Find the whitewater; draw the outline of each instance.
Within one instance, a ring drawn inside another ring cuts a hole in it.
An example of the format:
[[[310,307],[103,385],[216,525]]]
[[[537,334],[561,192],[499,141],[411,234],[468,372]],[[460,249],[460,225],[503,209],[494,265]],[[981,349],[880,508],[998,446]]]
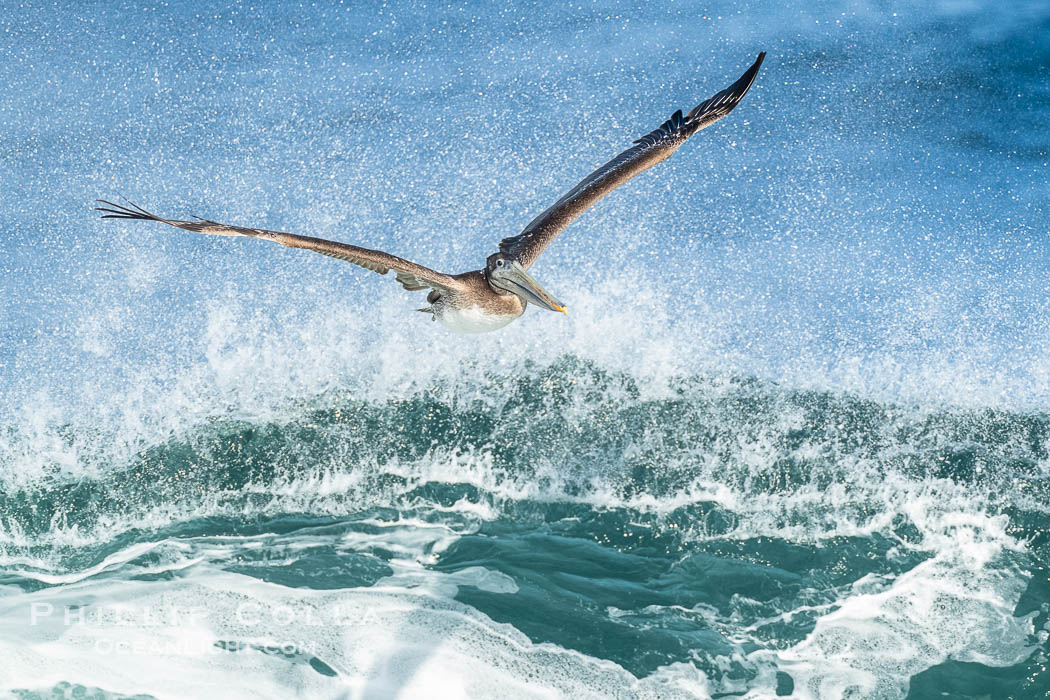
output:
[[[1044,195],[1050,149],[1050,12],[1039,3],[826,3],[814,8],[761,2],[644,6],[604,0],[579,5],[449,3],[18,6],[0,16],[0,159],[0,695],[21,698],[714,698],[1043,698],[1050,692],[1050,362],[1050,256]],[[96,219],[93,200],[123,195],[152,210],[329,238],[401,254],[436,269],[466,269],[632,140],[727,85],[760,49],[769,53],[755,87],[731,115],[601,202],[558,238],[530,270],[569,307],[569,316],[532,310],[497,334],[460,337],[416,312],[423,296],[347,264],[273,246]]]

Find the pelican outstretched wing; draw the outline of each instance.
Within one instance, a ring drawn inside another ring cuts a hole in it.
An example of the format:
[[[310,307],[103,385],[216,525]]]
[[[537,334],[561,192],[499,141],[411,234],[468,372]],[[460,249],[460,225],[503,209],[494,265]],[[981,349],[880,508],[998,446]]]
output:
[[[514,259],[526,268],[532,264],[548,244],[563,230],[584,212],[610,192],[638,174],[667,158],[694,133],[727,115],[742,99],[753,83],[765,56],[763,51],[750,68],[734,84],[703,102],[685,115],[679,110],[659,127],[636,141],[635,145],[594,171],[554,204],[530,222],[520,234],[504,239],[499,246],[503,254]]]
[[[98,200],[103,206],[95,208],[104,213],[102,218],[115,218],[156,221],[187,230],[210,235],[255,237],[274,241],[288,247],[304,249],[349,262],[384,275],[390,270],[395,270],[397,280],[406,290],[418,290],[430,288],[446,290],[453,281],[450,276],[387,253],[323,239],[262,229],[233,226],[208,220],[185,221],[171,220],[157,216],[129,202],[125,206],[102,200]]]

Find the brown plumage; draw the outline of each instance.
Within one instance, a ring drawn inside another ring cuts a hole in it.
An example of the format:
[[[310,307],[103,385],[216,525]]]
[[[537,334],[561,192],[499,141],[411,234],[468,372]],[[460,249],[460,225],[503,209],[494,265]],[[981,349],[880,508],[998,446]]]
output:
[[[764,51],[734,84],[703,102],[685,115],[679,110],[659,127],[636,141],[634,145],[593,172],[560,199],[529,223],[520,234],[501,240],[498,253],[488,257],[485,268],[457,275],[448,275],[387,253],[329,240],[263,229],[234,226],[207,220],[187,221],[164,219],[128,202],[125,206],[99,199],[104,217],[155,221],[179,228],[204,234],[261,238],[274,241],[288,247],[310,250],[384,274],[393,269],[398,282],[407,290],[433,289],[427,298],[431,306],[425,309],[454,330],[478,332],[499,328],[521,315],[529,301],[549,310],[564,311],[564,307],[525,272],[554,238],[585,211],[610,192],[645,170],[666,159],[694,133],[727,115],[742,99],[753,83],[765,55]]]
[[[623,152],[593,172],[550,207],[530,222],[520,234],[504,239],[500,244],[501,252],[518,260],[527,269],[551,241],[585,211],[609,193],[635,176],[668,158],[693,134],[727,115],[741,100],[751,87],[765,56],[763,51],[753,64],[734,84],[703,102],[684,116],[680,109],[659,127],[636,141],[634,146]]]

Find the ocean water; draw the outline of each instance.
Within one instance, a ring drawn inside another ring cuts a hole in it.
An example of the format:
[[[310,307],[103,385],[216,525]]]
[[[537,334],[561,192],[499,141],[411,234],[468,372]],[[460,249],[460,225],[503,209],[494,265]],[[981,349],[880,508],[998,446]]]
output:
[[[1040,2],[628,3],[427,3],[22,3],[0,13],[0,534],[0,694],[18,698],[1044,698],[1050,696],[1050,249],[1047,186],[1050,157],[1050,6]],[[98,220],[92,200],[122,196],[167,216],[202,217],[325,237],[388,250],[444,271],[469,270],[593,168],[671,115],[732,83],[762,49],[769,53],[755,85],[737,111],[585,214],[546,251],[531,272],[570,308],[568,317],[532,308],[503,332],[456,336],[415,311],[423,297],[348,264],[253,241],[197,236],[144,223]]]

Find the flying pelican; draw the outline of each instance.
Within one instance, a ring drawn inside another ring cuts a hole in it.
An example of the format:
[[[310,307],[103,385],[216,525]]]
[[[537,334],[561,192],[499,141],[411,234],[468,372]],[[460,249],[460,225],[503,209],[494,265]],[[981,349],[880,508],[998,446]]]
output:
[[[407,290],[431,289],[426,299],[430,306],[421,309],[455,331],[477,333],[500,329],[523,314],[528,302],[548,310],[566,313],[566,309],[526,271],[551,241],[585,211],[609,193],[643,171],[666,159],[693,134],[729,114],[749,90],[766,54],[762,51],[751,66],[735,83],[700,104],[685,115],[679,110],[655,130],[635,141],[634,145],[594,171],[560,199],[530,222],[520,234],[501,240],[498,252],[487,257],[485,268],[455,275],[444,274],[388,253],[323,239],[262,229],[228,225],[208,220],[182,221],[159,217],[129,202],[125,206],[98,199],[103,217],[155,221],[202,234],[255,237],[274,241],[288,247],[306,249],[349,262],[385,275],[390,269],[395,271],[397,281]]]

